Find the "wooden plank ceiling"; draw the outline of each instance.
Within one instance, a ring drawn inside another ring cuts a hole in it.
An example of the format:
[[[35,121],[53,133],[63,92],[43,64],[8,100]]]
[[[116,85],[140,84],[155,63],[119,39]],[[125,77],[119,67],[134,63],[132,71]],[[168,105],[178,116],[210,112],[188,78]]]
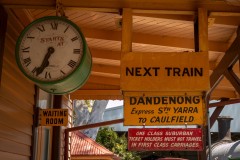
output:
[[[208,36],[210,73],[211,74],[222,58],[226,51],[233,41],[236,35],[236,30],[240,22],[240,7],[236,4],[228,1],[200,0],[164,0],[160,1],[156,0],[146,0],[142,1],[134,0],[83,0],[79,1],[75,0],[62,0],[66,16],[80,27],[85,36],[92,55],[93,62],[93,66],[90,78],[84,86],[70,95],[74,98],[83,99],[121,99],[120,84],[120,67],[122,26],[121,21],[122,17],[121,13],[123,8],[133,8],[133,28],[132,51],[149,52],[194,52],[194,18],[197,14],[198,7],[203,7],[208,10],[209,16]],[[55,6],[56,2],[52,0],[31,1],[23,0],[0,0],[0,4],[6,8],[9,14],[14,14],[23,26],[27,25],[32,21],[38,18],[46,16],[56,15]],[[239,96],[229,81],[225,77],[211,94],[211,99],[219,99],[223,97],[230,98],[238,98]],[[239,76],[239,68],[238,63],[234,66],[234,72]]]

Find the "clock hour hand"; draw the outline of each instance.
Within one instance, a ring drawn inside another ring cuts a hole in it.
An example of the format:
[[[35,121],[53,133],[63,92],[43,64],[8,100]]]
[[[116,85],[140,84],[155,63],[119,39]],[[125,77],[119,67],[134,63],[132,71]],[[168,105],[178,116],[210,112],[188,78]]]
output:
[[[48,51],[43,60],[41,66],[36,68],[36,76],[37,76],[42,73],[45,68],[49,65],[49,61],[48,60],[50,57],[53,52],[54,54],[54,50],[55,51],[53,47],[49,47],[48,50]]]

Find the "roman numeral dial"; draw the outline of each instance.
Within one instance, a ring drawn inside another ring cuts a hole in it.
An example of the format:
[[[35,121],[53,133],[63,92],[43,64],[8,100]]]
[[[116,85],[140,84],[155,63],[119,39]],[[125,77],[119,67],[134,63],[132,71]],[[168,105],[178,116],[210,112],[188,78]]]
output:
[[[29,77],[39,82],[53,82],[63,80],[70,76],[80,65],[83,55],[83,44],[82,34],[79,28],[72,22],[65,18],[57,17],[51,16],[53,17],[44,17],[37,20],[31,23],[30,27],[26,27],[24,31],[21,35],[17,44],[18,49],[17,50],[18,64],[23,72]]]
[[[64,94],[72,92],[76,90],[83,85],[86,81],[90,74],[91,66],[92,62],[90,53],[85,39],[79,28],[75,23],[71,21],[66,18],[55,16],[49,16],[41,18],[35,20],[28,26],[23,30],[18,39],[16,45],[16,58],[17,64],[20,69],[26,77],[33,81],[38,87],[47,92],[53,94]]]

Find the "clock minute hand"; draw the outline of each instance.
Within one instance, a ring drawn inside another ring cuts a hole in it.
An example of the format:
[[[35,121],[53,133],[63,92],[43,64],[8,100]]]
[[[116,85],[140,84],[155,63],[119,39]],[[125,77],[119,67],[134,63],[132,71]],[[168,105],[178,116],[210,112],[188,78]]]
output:
[[[54,54],[54,50],[55,51],[53,47],[49,47],[48,50],[48,51],[44,58],[40,67],[37,67],[36,72],[36,76],[37,76],[42,73],[45,68],[49,65],[49,61],[48,60],[50,57],[53,52]]]

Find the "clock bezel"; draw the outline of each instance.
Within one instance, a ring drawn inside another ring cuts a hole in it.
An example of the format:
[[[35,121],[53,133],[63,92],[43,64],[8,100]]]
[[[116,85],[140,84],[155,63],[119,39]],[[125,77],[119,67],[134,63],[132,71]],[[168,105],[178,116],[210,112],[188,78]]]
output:
[[[33,21],[26,27],[24,29],[21,33],[17,41],[15,51],[15,55],[18,66],[23,74],[31,80],[39,84],[53,84],[60,83],[68,79],[78,70],[80,69],[83,64],[81,63],[85,58],[87,50],[88,50],[86,41],[79,27],[74,23],[66,18],[55,16],[46,16],[48,17],[43,17]],[[20,58],[20,53],[21,51],[20,46],[22,42],[23,38],[34,25],[35,27],[35,24],[50,20],[55,20],[62,21],[70,25],[74,28],[76,29],[76,30],[79,34],[82,41],[82,51],[83,53],[81,59],[75,68],[66,76],[60,79],[54,80],[51,81],[51,80],[46,81],[35,78],[28,74],[28,73],[24,68],[22,65]]]

